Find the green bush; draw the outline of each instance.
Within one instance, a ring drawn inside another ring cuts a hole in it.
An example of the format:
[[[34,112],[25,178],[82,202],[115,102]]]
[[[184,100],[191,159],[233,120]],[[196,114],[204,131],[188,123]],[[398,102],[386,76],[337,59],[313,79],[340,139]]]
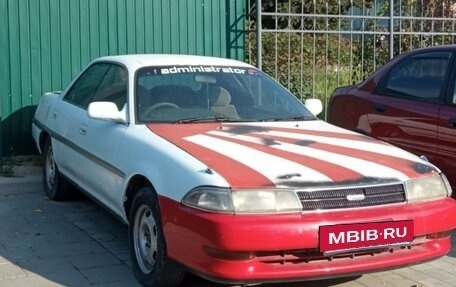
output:
[[[361,70],[355,63],[357,60],[354,55],[358,52],[356,45],[351,49],[345,49],[354,41],[339,35],[305,35],[294,33],[262,33],[262,67],[263,71],[273,77],[292,92],[296,96],[301,99],[319,97],[324,103],[328,95],[338,86],[358,82],[362,79]],[[250,59],[252,64],[256,65],[256,39],[254,35],[250,40],[247,58]]]

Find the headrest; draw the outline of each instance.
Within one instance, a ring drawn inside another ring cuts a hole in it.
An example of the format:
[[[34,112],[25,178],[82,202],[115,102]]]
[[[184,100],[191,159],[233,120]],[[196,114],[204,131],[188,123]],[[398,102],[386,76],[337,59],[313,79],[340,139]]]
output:
[[[223,88],[219,87],[213,87],[210,89],[210,93],[214,101],[212,105],[215,106],[225,106],[229,104],[231,100],[231,96],[227,90]]]

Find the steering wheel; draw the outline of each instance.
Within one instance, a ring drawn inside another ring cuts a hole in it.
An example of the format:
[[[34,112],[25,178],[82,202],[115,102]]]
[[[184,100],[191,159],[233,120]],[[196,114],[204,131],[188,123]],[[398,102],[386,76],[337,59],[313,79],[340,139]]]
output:
[[[173,103],[169,102],[159,102],[161,103],[157,103],[145,109],[143,113],[144,115],[148,115],[155,110],[159,109],[174,108],[180,108],[179,106]]]

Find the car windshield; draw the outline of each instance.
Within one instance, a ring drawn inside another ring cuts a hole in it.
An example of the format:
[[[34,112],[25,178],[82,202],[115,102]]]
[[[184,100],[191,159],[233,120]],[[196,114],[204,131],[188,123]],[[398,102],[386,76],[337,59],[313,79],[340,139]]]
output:
[[[304,106],[304,105],[289,92],[261,71],[252,68],[219,66],[159,66],[142,68],[137,72],[135,89],[136,93],[136,105],[137,121],[145,123],[161,122],[176,123],[206,122],[215,121],[277,121],[310,120],[317,119]]]

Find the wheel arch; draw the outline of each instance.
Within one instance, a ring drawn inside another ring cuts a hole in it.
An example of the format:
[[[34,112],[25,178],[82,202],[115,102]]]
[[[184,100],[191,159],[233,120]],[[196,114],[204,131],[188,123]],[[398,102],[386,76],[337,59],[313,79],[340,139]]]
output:
[[[47,139],[51,137],[50,136],[47,132],[43,131],[42,131],[39,136],[39,144],[38,142],[41,152],[43,152],[43,149]]]
[[[124,209],[127,221],[131,220],[130,219],[130,213],[133,201],[135,197],[135,195],[141,188],[146,187],[151,187],[154,193],[155,192],[156,194],[156,190],[151,182],[148,178],[143,175],[140,174],[136,174],[130,178],[125,191],[124,198]]]

